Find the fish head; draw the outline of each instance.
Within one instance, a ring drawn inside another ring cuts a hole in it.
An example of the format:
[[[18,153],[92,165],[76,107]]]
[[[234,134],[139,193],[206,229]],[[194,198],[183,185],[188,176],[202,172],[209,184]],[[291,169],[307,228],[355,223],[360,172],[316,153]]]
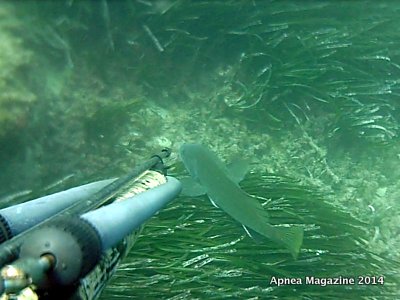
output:
[[[203,148],[204,147],[198,144],[183,144],[180,148],[179,152],[182,160],[185,166],[189,173],[192,177],[197,178],[197,172],[199,169],[200,163],[200,159],[204,156],[202,152]]]
[[[198,154],[199,151],[203,146],[199,144],[195,144],[188,143],[181,145],[179,152],[180,151],[181,158],[187,158],[191,159]]]

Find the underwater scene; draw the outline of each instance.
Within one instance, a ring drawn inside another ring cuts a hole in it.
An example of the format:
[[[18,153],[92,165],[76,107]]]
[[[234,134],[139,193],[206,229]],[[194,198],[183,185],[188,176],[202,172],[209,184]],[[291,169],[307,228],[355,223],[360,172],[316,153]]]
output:
[[[115,0],[2,1],[0,6],[0,209],[89,183],[120,177],[167,147],[172,153],[164,160],[168,175],[181,181],[182,192],[146,222],[131,249],[121,261],[102,292],[89,299],[308,299],[400,299],[400,1],[214,0]]]

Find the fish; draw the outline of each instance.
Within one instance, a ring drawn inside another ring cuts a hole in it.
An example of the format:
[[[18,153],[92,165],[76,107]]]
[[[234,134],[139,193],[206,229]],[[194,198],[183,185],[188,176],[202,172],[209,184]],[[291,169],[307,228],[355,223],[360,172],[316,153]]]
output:
[[[191,177],[181,178],[183,189],[182,194],[193,197],[206,194],[212,203],[224,211],[237,221],[242,224],[246,232],[255,239],[257,234],[263,236],[285,247],[290,252],[294,259],[297,259],[303,240],[303,229],[298,226],[293,226],[287,227],[270,225],[268,213],[260,203],[258,199],[248,194],[240,188],[239,183],[244,177],[248,170],[248,165],[240,162],[233,164],[228,168],[214,153],[204,146],[200,144],[183,144],[180,148],[180,158]]]

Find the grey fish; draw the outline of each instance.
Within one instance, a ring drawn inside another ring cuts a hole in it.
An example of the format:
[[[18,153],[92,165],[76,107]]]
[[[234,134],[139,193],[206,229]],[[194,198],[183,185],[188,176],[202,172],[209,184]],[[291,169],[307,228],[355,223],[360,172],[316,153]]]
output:
[[[252,231],[264,236],[271,240],[284,246],[288,249],[294,258],[297,258],[303,239],[303,229],[299,227],[290,227],[274,226],[268,223],[269,218],[267,213],[257,199],[244,192],[237,183],[244,177],[243,172],[245,168],[236,165],[236,174],[230,173],[225,165],[220,161],[216,155],[202,145],[196,144],[183,144],[180,149],[180,156],[191,177],[182,179],[183,189],[184,194],[192,196],[197,196],[203,194],[207,194],[213,204],[223,210],[236,220],[242,224],[248,234],[252,237]]]

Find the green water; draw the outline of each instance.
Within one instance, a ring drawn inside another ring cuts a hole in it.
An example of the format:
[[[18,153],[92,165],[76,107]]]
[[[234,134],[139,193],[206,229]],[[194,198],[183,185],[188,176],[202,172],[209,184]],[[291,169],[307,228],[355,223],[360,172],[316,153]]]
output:
[[[171,174],[180,177],[186,174],[176,152],[184,142],[203,143],[228,162],[239,157],[251,162],[252,172],[243,183],[243,189],[262,198],[276,224],[301,224],[306,230],[303,249],[297,262],[269,241],[258,244],[245,235],[240,225],[203,198],[180,197],[148,223],[143,233],[103,294],[100,299],[303,299],[400,299],[398,270],[399,252],[399,158],[400,6],[396,1],[184,1],[180,0],[68,1],[3,1],[0,5],[0,144],[0,202],[5,206],[94,180],[119,176],[164,146],[173,148]],[[338,277],[378,276],[385,275],[385,284],[340,286],[296,285],[278,286],[270,284],[271,276],[302,278],[307,276]]]

